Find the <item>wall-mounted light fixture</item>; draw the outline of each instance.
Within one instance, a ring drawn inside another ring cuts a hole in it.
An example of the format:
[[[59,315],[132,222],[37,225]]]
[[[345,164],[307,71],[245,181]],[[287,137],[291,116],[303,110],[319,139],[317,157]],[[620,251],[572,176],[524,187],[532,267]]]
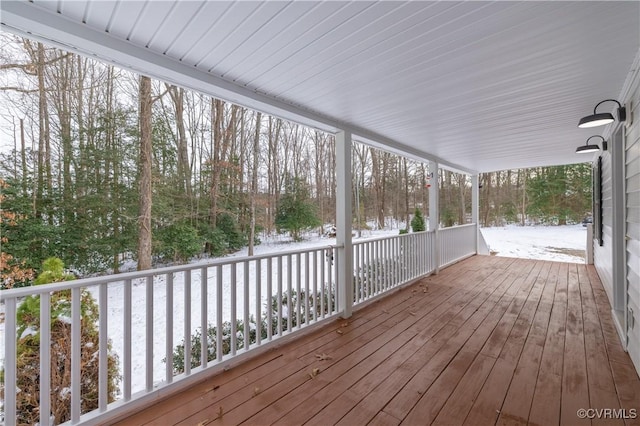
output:
[[[600,147],[596,144],[589,144],[589,140],[593,138],[598,138],[602,139],[602,150],[605,151],[607,150],[607,142],[602,136],[598,135],[590,136],[586,141],[585,145],[580,146],[576,149],[576,153],[579,154],[588,153],[592,153],[600,151]]]
[[[618,107],[617,111],[618,119],[621,123],[622,122],[626,121],[626,111],[625,107],[620,104],[617,100],[612,99],[608,99],[600,102],[594,107],[594,114],[581,118],[578,125],[579,128],[586,128],[595,127],[608,124],[614,121],[614,116],[610,113],[597,113],[597,109],[600,104],[607,102],[613,102],[617,103]]]

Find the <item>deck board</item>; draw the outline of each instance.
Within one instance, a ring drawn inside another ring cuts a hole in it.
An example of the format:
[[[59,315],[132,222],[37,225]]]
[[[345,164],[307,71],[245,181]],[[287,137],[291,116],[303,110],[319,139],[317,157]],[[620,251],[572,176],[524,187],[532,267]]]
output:
[[[382,298],[356,312],[350,320],[334,320],[319,328],[201,381],[185,391],[167,397],[145,409],[119,420],[120,425],[301,425],[399,425],[464,425],[526,424],[537,425],[589,424],[639,425],[639,419],[610,419],[578,420],[577,408],[635,409],[640,415],[640,379],[620,344],[611,317],[607,297],[592,266],[477,255]],[[318,359],[317,354],[325,354],[327,359]]]

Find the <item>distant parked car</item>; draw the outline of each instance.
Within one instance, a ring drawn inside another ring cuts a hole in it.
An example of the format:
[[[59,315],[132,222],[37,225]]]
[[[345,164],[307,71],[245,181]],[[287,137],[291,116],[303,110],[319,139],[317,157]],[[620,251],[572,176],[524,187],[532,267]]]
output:
[[[583,218],[582,223],[583,227],[587,227],[588,224],[593,223],[593,219],[592,215],[587,215]]]

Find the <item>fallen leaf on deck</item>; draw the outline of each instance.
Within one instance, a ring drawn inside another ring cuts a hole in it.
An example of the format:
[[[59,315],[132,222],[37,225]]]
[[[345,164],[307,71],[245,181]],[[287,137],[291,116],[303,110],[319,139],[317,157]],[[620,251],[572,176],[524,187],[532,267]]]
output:
[[[309,373],[308,373],[311,378],[312,379],[313,379],[320,373],[320,369],[319,368],[315,368]]]
[[[386,314],[390,314],[389,313],[388,311],[383,309],[382,312]]]
[[[342,326],[343,328],[348,326],[350,324],[347,322],[345,322],[341,324],[341,328]]]
[[[411,311],[408,313],[413,316],[416,316],[416,313]]]
[[[218,412],[218,418],[221,419],[222,419],[224,413],[223,408],[224,407],[220,406]]]
[[[315,354],[315,356],[318,360],[322,361],[326,360],[330,360],[333,358],[323,353],[321,354]]]
[[[343,334],[342,330],[336,330],[337,333],[342,335]]]
[[[258,387],[255,387],[253,391],[254,396],[257,396],[261,391],[262,390]]]
[[[418,390],[417,393],[421,395],[424,394],[424,391],[422,391]]]

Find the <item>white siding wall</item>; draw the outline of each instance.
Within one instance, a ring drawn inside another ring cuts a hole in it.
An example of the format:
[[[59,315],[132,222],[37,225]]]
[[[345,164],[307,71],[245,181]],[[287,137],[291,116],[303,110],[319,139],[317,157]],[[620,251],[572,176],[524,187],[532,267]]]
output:
[[[609,142],[609,151],[602,153],[602,164],[603,246],[594,243],[594,263],[611,303],[614,320],[622,339],[626,341],[627,350],[640,376],[640,72],[636,70],[623,101],[627,108],[627,121],[621,131],[615,134],[603,134]],[[614,210],[616,198],[618,208]],[[616,257],[618,265],[614,264]]]
[[[627,129],[626,140],[625,166],[626,208],[626,255],[627,259],[626,272],[627,281],[628,321],[627,335],[628,339],[628,351],[640,375],[640,107],[640,86],[636,85],[632,100],[632,110],[627,113],[632,116],[632,126]]]

